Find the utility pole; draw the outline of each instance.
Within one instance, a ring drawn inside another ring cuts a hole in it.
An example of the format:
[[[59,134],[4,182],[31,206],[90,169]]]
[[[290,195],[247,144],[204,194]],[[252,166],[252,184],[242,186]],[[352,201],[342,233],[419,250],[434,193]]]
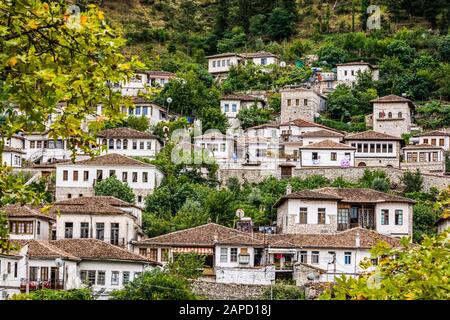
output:
[[[28,251],[25,256],[25,260],[26,276],[26,293],[28,296],[29,292],[29,260]]]

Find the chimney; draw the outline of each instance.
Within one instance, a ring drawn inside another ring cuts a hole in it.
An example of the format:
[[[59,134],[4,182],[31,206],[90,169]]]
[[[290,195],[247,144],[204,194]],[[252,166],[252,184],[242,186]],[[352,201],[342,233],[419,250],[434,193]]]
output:
[[[360,235],[359,231],[357,231],[355,239],[355,245],[358,249],[360,246]]]
[[[292,187],[290,183],[288,183],[286,187],[286,195],[288,195],[292,194]]]

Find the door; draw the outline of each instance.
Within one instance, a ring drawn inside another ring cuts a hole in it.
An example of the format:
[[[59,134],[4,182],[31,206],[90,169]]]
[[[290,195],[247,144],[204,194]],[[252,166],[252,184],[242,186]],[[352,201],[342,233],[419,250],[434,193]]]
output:
[[[51,285],[51,289],[58,289],[59,283],[60,283],[59,276],[59,268],[57,267],[51,267],[50,280]]]

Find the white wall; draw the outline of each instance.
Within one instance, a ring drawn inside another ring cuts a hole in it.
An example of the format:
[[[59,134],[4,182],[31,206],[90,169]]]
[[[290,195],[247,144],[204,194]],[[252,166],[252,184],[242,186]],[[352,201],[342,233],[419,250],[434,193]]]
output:
[[[375,205],[376,219],[376,229],[379,233],[388,235],[397,236],[406,236],[411,235],[412,226],[410,225],[410,221],[409,217],[413,216],[413,210],[412,205],[400,203],[380,203]],[[381,225],[381,211],[384,209],[389,210],[389,225]],[[395,210],[403,210],[403,222],[400,226],[395,224]]]
[[[51,234],[50,235],[51,226],[48,220],[44,219],[36,218],[28,218],[12,217],[8,218],[8,222],[33,222],[33,234],[16,234],[10,230],[9,237],[12,240],[50,240]],[[38,224],[40,224],[40,231],[38,235]]]
[[[231,66],[236,65],[242,60],[242,58],[235,56],[230,56],[226,57],[208,58],[208,69],[209,73],[226,73],[230,71]]]
[[[330,215],[337,216],[337,201],[320,201],[308,200],[296,199],[292,199],[287,202],[288,204],[288,215],[295,217],[294,220],[296,224],[299,224],[299,218],[300,208],[304,207],[308,208],[307,215],[307,224],[318,224],[318,209],[323,207],[326,211],[326,215],[325,224],[328,225],[330,224]]]
[[[138,157],[155,158],[159,152],[162,146],[160,142],[156,139],[114,139],[98,138],[97,140],[99,144],[106,142],[106,148],[103,148],[101,152],[102,155],[112,153],[118,154],[130,157]],[[123,144],[124,140],[128,141],[127,149],[124,149]],[[110,139],[113,142],[111,150],[110,146]],[[136,144],[136,149],[132,149],[135,142]]]
[[[354,167],[354,156],[355,150],[335,150],[315,149],[317,150],[311,149],[300,149],[301,153],[301,167],[341,167],[341,164],[344,159],[350,159],[350,167]],[[331,154],[336,152],[336,161],[331,161]],[[313,153],[318,153],[318,160],[313,160]],[[346,154],[350,154],[350,158],[346,155]]]
[[[378,70],[374,71],[367,65],[346,65],[344,66],[337,66],[337,81],[340,82],[345,82],[351,84],[357,82],[358,78],[358,72],[362,72],[371,71],[373,76],[373,80],[378,80]]]
[[[435,136],[429,135],[431,136],[423,136],[419,137],[419,144],[427,144],[432,145],[433,140],[436,140],[436,144],[433,145],[441,147],[446,151],[449,151],[450,149],[450,137],[448,136]],[[440,142],[441,138],[442,139],[444,140],[444,144],[442,145]]]
[[[244,268],[222,267],[216,267],[215,270],[216,282],[219,283],[237,284],[254,285],[270,285],[275,278],[275,268],[272,266],[266,266],[268,267],[252,268]]]
[[[15,168],[19,168],[22,167],[22,158],[23,154],[16,152],[11,152],[7,151],[9,152],[3,152],[2,155],[2,162],[7,166]]]

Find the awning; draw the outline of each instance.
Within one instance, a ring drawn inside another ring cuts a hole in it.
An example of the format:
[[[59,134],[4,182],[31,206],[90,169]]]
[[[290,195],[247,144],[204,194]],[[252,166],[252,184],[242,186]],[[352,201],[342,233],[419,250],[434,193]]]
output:
[[[215,253],[214,252],[213,248],[192,247],[175,247],[177,248],[172,248],[172,252],[175,253],[194,253],[202,255],[212,255]]]
[[[269,248],[268,251],[269,254],[296,254],[297,252],[297,250],[295,249],[285,249]]]

